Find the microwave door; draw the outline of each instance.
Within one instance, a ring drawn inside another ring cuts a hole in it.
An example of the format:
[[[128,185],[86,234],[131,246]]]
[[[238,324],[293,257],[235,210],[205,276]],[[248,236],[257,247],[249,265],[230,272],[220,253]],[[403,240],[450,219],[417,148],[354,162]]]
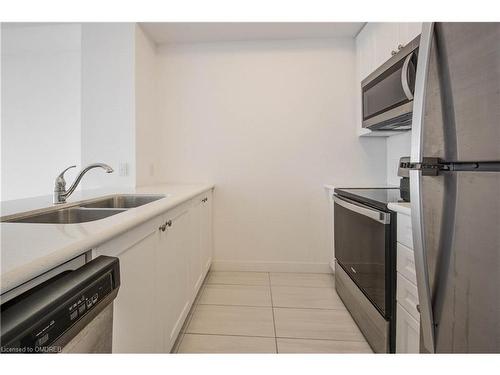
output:
[[[363,126],[375,130],[380,129],[382,130],[401,129],[403,125],[410,129],[410,123],[413,104],[413,96],[416,68],[417,51],[413,51],[388,68],[366,82],[362,87],[362,104]]]

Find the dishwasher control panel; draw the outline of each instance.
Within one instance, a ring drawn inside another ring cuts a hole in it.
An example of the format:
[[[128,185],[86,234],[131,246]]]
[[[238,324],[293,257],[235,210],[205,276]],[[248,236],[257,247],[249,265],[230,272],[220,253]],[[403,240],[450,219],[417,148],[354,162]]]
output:
[[[2,311],[1,352],[6,353],[16,353],[57,352],[61,350],[60,342],[67,342],[72,338],[68,337],[61,341],[61,337],[80,325],[82,329],[93,316],[93,311],[98,312],[108,304],[102,304],[103,300],[112,300],[116,295],[120,283],[118,258],[100,257],[78,269],[58,276],[2,305]],[[113,298],[105,298],[114,293]]]
[[[100,299],[99,296],[103,297],[110,293],[112,289],[112,280],[111,275],[106,274],[71,300],[63,307],[56,311],[45,319],[23,338],[19,341],[22,347],[34,347],[32,348],[47,346],[56,340],[59,336],[93,309],[98,303]],[[58,348],[53,349],[58,350]]]

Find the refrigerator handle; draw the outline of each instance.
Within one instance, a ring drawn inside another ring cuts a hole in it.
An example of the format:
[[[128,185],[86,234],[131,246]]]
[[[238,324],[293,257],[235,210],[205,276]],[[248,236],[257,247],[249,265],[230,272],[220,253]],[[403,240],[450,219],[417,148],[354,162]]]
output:
[[[422,207],[422,170],[410,170],[410,189],[412,217],[412,228],[415,263],[420,310],[421,332],[423,341],[422,346],[430,353],[435,353],[434,330],[434,325],[428,266],[425,245],[423,212]],[[434,23],[423,23],[420,42],[415,85],[415,95],[413,109],[412,126],[411,163],[423,163],[423,122],[425,111],[426,83],[428,74],[434,27]]]

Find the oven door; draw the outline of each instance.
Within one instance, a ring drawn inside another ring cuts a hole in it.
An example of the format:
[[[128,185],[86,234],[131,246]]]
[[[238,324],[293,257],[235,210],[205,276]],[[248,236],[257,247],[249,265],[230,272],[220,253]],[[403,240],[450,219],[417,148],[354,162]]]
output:
[[[337,261],[384,317],[391,318],[390,295],[391,285],[390,274],[391,260],[390,256],[391,236],[391,214],[373,208],[340,196],[334,195],[334,233],[335,253]]]

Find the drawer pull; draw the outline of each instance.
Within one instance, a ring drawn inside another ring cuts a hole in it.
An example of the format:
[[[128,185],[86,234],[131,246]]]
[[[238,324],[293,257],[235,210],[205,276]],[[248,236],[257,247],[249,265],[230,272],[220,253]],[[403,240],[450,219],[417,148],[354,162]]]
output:
[[[169,220],[167,221],[162,225],[158,228],[163,232],[165,232],[165,231],[167,227],[171,227],[172,225],[172,220]]]

